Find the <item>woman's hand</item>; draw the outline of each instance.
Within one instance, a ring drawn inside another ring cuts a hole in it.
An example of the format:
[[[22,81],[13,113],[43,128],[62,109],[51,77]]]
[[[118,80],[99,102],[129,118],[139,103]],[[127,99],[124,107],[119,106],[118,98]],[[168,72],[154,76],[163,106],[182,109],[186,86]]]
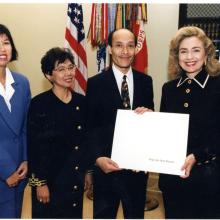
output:
[[[28,171],[28,165],[27,161],[23,161],[18,168],[16,172],[18,173],[20,181],[21,180],[23,179],[26,178],[26,175]]]
[[[49,189],[47,185],[42,185],[44,186],[37,186],[36,188],[37,198],[39,202],[44,203],[44,204],[49,203],[50,199],[50,194]]]
[[[185,172],[184,175],[181,175],[182,178],[188,178],[190,175],[190,173],[194,164],[196,163],[196,160],[193,154],[191,154],[186,157],[185,162],[181,169],[182,170],[186,171]]]
[[[20,177],[19,179],[19,174],[16,172],[13,173],[13,174],[6,179],[6,183],[7,183],[9,187],[13,187],[17,185],[19,181]]]
[[[7,183],[9,187],[13,187],[19,184],[19,181],[25,178],[26,178],[26,176],[28,169],[27,165],[27,161],[23,161],[15,172],[10,176],[6,179],[6,183]]]

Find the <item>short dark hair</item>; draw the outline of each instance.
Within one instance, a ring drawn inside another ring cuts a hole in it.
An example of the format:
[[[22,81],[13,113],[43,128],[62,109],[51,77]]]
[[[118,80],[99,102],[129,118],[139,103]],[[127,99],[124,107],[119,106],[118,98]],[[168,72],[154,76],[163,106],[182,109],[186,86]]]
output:
[[[46,52],[46,54],[42,57],[41,62],[41,68],[43,73],[48,75],[52,75],[52,73],[55,67],[56,62],[58,62],[58,64],[65,62],[65,60],[70,60],[71,63],[74,64],[74,58],[70,50],[66,48],[54,47]]]
[[[1,35],[5,34],[9,40],[12,47],[12,56],[10,62],[16,60],[17,60],[18,57],[18,53],[16,48],[11,34],[9,30],[5,25],[1,24],[0,25],[0,35]]]
[[[121,29],[117,29],[113,30],[113,31],[109,33],[108,38],[108,45],[112,47],[112,42],[113,36],[116,31],[120,30]],[[133,34],[135,43],[135,47],[137,44],[137,37],[135,35],[130,29],[122,28],[123,29],[127,30]]]

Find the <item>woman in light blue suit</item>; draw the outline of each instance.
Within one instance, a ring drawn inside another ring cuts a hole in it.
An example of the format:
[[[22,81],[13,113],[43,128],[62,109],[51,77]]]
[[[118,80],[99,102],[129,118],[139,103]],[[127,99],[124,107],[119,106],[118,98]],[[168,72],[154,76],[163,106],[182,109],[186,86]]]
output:
[[[27,162],[26,127],[26,120],[27,112],[30,100],[30,89],[28,80],[20,74],[10,71],[7,67],[8,63],[17,59],[17,52],[11,35],[8,29],[4,25],[0,24],[0,218],[21,218],[21,212],[24,188],[26,183],[25,179],[27,172]]]

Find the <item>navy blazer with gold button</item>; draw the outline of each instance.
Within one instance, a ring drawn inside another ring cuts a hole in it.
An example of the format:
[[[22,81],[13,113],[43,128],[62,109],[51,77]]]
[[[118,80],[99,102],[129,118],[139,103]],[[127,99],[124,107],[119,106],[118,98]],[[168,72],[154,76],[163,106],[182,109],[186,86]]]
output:
[[[183,113],[190,114],[189,128],[188,137],[188,154],[192,153],[195,155],[197,162],[202,161],[209,160],[211,156],[220,153],[220,77],[216,75],[216,77],[208,75],[204,68],[200,73],[196,75],[194,79],[189,79],[185,73],[182,74],[181,78],[165,83],[162,90],[162,94],[160,111],[164,112]]]

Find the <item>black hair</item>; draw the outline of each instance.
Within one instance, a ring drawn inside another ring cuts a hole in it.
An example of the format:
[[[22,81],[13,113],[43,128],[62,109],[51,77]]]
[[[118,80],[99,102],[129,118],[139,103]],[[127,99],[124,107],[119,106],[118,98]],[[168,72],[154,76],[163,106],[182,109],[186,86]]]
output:
[[[113,36],[116,31],[120,30],[121,29],[116,29],[114,30],[113,31],[109,33],[108,38],[108,45],[112,47],[112,42]],[[135,43],[135,47],[137,44],[137,37],[135,35],[130,29],[122,28],[122,29],[127,30],[133,34]]]
[[[0,35],[1,35],[5,34],[9,40],[12,47],[12,56],[10,61],[12,61],[17,60],[18,56],[18,53],[15,46],[12,36],[9,30],[5,25],[1,24],[0,25]]]
[[[41,68],[43,73],[48,75],[52,75],[52,73],[55,67],[56,62],[58,62],[58,64],[65,62],[65,60],[70,60],[71,63],[74,64],[74,58],[70,50],[66,48],[54,47],[46,52],[46,54],[42,57],[41,62]]]

